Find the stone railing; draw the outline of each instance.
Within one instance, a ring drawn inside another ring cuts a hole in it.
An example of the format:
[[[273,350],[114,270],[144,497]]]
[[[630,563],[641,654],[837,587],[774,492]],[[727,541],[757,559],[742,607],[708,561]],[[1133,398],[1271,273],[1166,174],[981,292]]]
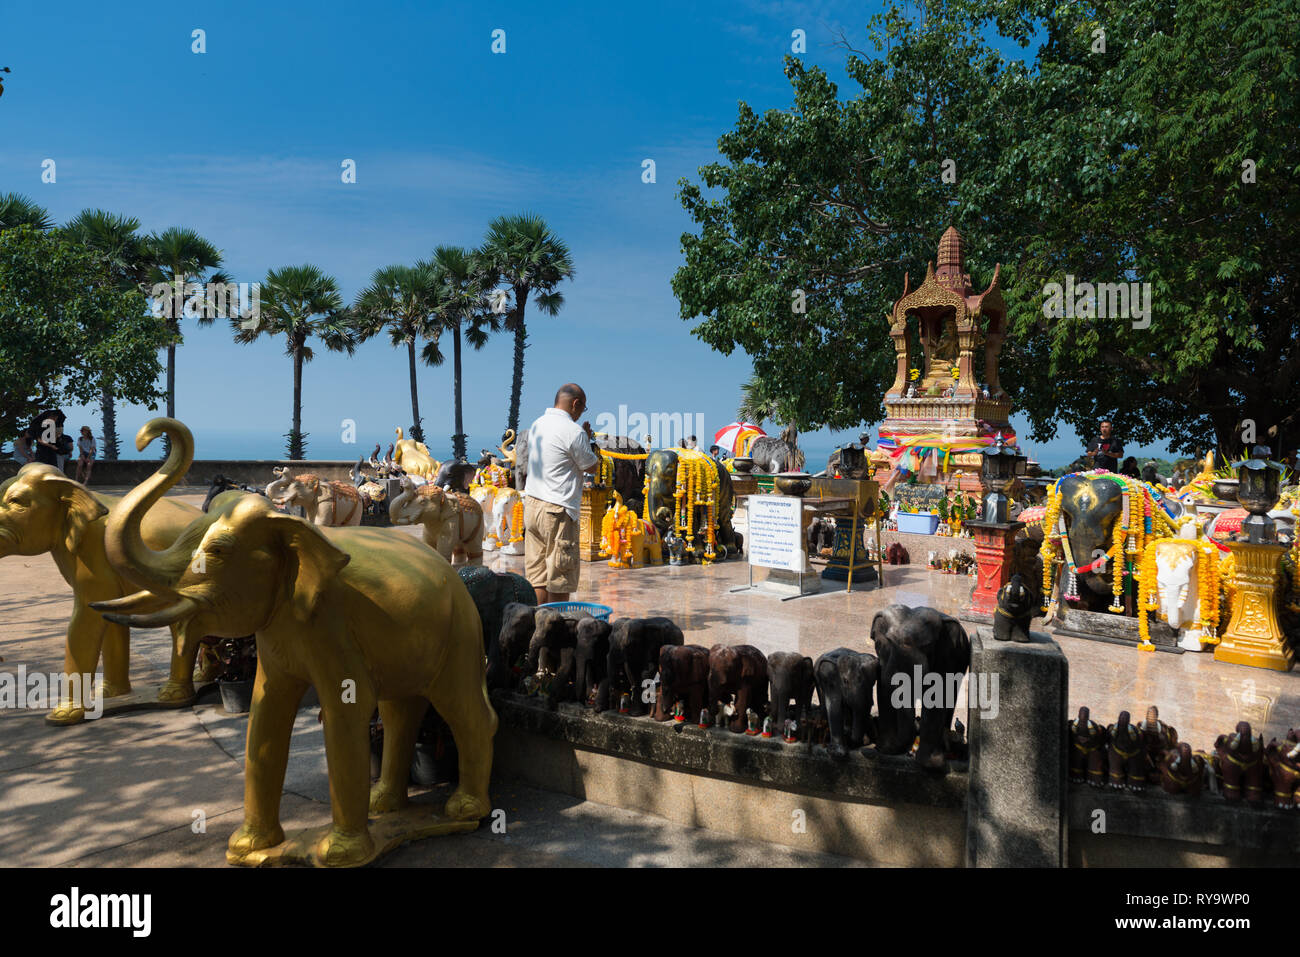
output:
[[[348,470],[354,465],[355,461],[323,460],[195,460],[177,485],[207,487],[214,476],[220,474],[237,483],[263,487],[275,479],[272,469],[287,466],[292,474],[314,473],[327,480],[349,480]],[[91,477],[92,487],[134,486],[152,474],[163,461],[159,459],[121,459],[114,461],[95,461]],[[21,466],[10,458],[0,462],[0,482],[15,475]],[[76,457],[65,462],[65,473],[76,478]]]

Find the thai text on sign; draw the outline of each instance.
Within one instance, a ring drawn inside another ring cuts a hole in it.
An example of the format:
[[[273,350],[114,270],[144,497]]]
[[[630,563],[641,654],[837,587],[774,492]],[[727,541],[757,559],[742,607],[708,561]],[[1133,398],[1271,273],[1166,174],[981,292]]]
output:
[[[802,525],[802,500],[794,496],[752,495],[747,498],[749,563],[754,566],[800,571],[804,568],[805,561]]]

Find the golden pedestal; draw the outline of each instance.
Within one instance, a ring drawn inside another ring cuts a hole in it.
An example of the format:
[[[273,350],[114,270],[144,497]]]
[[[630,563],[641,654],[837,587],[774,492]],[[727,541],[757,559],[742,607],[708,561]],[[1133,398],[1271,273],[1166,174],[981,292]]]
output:
[[[1237,589],[1230,621],[1214,654],[1215,660],[1288,672],[1294,664],[1294,654],[1286,643],[1277,618],[1277,597],[1279,593],[1280,561],[1286,550],[1284,546],[1267,544],[1230,543],[1229,547],[1235,558]]]
[[[600,551],[601,525],[612,496],[611,489],[592,487],[583,489],[579,520],[580,530],[579,553],[582,561],[591,562],[601,560]]]

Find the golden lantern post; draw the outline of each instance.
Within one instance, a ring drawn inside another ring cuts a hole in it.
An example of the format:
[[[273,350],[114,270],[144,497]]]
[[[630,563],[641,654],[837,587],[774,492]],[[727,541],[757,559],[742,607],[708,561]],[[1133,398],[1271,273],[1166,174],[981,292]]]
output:
[[[1294,654],[1286,642],[1278,621],[1277,611],[1278,595],[1284,586],[1281,560],[1287,549],[1277,544],[1274,522],[1267,514],[1276,504],[1283,465],[1269,460],[1270,449],[1256,445],[1250,458],[1238,467],[1238,501],[1250,514],[1240,528],[1246,539],[1227,544],[1235,559],[1237,587],[1229,623],[1215,652],[1215,660],[1288,672],[1294,666]]]

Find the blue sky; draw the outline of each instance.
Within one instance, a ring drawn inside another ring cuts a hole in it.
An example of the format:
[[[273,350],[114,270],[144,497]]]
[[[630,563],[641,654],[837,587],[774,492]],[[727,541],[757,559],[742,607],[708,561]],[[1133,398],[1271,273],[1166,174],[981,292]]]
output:
[[[61,223],[88,206],[135,215],[147,230],[192,226],[224,251],[227,271],[238,281],[258,281],[268,269],[310,261],[336,277],[349,301],[379,266],[425,258],[437,244],[476,245],[494,215],[539,212],[570,246],[578,270],[558,319],[531,314],[522,414],[525,424],[548,406],[559,383],[576,379],[588,389],[590,413],[681,411],[702,414],[708,434],[731,421],[750,363],[743,353],[724,358],[693,338],[669,286],[689,223],[675,195],[677,180],[716,158],[716,138],[734,125],[740,99],[761,110],[790,104],[781,62],[796,27],[808,33],[806,59],[842,80],[843,53],[831,45],[838,27],[860,43],[876,4],[765,2],[646,5],[350,2],[66,3],[7,1],[0,13],[0,66],[11,66],[0,108],[0,191],[19,191],[44,204]],[[291,364],[278,340],[237,346],[223,322],[203,330],[189,320],[177,359],[177,415],[196,432],[199,457],[277,456],[291,421]],[[349,458],[410,423],[405,355],[381,337],[350,358],[321,353],[304,373],[304,423],[311,457]],[[499,439],[508,405],[512,344],[504,335],[465,357],[465,422],[471,453]],[[420,402],[431,449],[446,451],[452,426],[450,362],[440,368],[420,367]],[[1079,446],[1075,436],[1029,448],[1049,467],[1069,461]],[[150,411],[129,406],[118,411],[125,450]],[[804,437],[804,448],[821,456],[856,430],[834,437],[825,432]],[[100,421],[92,409],[69,409],[73,426]],[[342,420],[358,423],[358,445],[341,443]],[[41,163],[49,157],[57,163],[57,183],[41,182]],[[344,159],[357,162],[356,184],[340,182]],[[190,52],[195,29],[206,30],[206,54]],[[506,53],[491,53],[494,29],[506,30]],[[642,161],[655,160],[657,182],[642,183]]]

